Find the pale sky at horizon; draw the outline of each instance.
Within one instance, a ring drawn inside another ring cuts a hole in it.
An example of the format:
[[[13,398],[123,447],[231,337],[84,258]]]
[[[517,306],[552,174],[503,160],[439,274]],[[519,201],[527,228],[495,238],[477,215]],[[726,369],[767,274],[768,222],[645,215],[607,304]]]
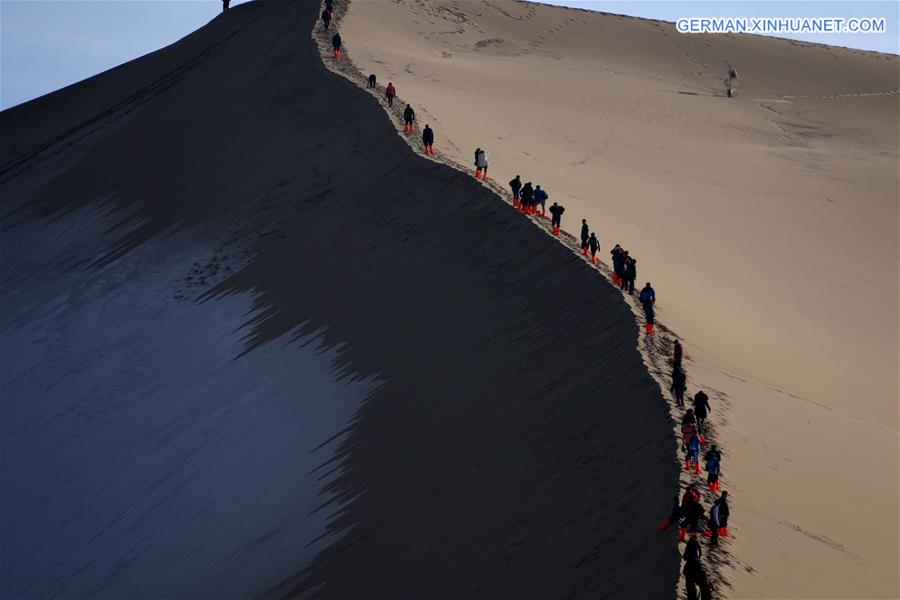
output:
[[[221,12],[221,0],[0,0],[0,109],[5,109],[84,79],[165,46],[200,27]],[[894,1],[742,0],[723,1],[683,0],[622,1],[542,0],[547,3],[640,17],[674,21],[681,17],[794,17],[801,16],[886,17],[888,29],[887,33],[867,35],[815,34],[794,37],[802,40],[900,54],[900,2]],[[242,0],[232,0],[233,6]]]

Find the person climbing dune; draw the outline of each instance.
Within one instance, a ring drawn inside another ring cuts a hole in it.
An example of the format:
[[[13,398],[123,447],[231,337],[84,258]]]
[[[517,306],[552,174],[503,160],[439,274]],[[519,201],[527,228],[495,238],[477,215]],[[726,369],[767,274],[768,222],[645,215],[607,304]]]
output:
[[[522,212],[527,214],[533,201],[534,191],[532,186],[532,182],[526,182],[522,188],[520,194],[520,205]]]
[[[582,254],[587,257],[588,251],[589,229],[586,219],[582,219],[581,231],[580,234]]]
[[[686,373],[680,368],[674,368],[672,375],[672,383],[670,389],[678,407],[682,408],[685,406],[684,399],[684,393],[686,390]],[[688,411],[692,414],[694,412]]]
[[[321,19],[323,23],[323,31],[328,31],[332,20],[332,15],[331,11],[325,8],[321,15]]]
[[[622,289],[626,291],[631,295],[634,295],[634,285],[636,278],[636,259],[629,257],[626,261],[624,274],[625,280],[625,284]]]
[[[719,486],[719,480],[721,471],[720,458],[719,460],[720,454],[707,452],[706,457],[706,464],[705,469],[708,475],[707,482],[709,489],[714,492],[718,490]]]
[[[545,190],[542,189],[540,185],[537,185],[535,189],[534,199],[535,213],[538,205],[540,205],[541,209],[541,216],[544,217],[546,216],[546,203],[549,197]]]
[[[223,13],[229,10],[230,0],[222,0],[223,8]]]
[[[396,97],[396,90],[392,83],[393,82],[389,82],[387,87],[385,89],[386,98],[388,103],[388,107],[392,107],[394,98]]]
[[[561,226],[561,217],[565,210],[564,206],[558,205],[555,201],[550,208],[551,218],[551,227],[553,235],[559,235]]]
[[[702,437],[704,430],[705,421],[711,408],[708,397],[702,390],[696,393],[693,400],[694,412],[697,418],[698,430]]]
[[[374,73],[369,75],[368,80],[368,84],[367,86],[369,89],[376,88],[377,77]]]
[[[599,241],[592,231],[588,240],[588,246],[590,250],[592,264],[597,265],[598,261],[596,254],[600,247]]]
[[[683,350],[679,340],[675,340],[673,348],[673,367],[677,368],[681,368],[683,355]]]
[[[516,175],[514,179],[509,182],[509,185],[512,191],[513,205],[514,207],[519,208],[521,204],[520,199],[520,191],[522,187],[522,183],[519,175]]]
[[[653,334],[655,325],[655,314],[653,302],[649,299],[647,299],[642,302],[642,307],[645,313],[646,329],[646,334]]]
[[[335,33],[335,34],[332,38],[332,44],[334,51],[334,58],[339,59],[341,58],[342,39],[339,33]]]
[[[647,282],[644,287],[641,291],[639,298],[642,304],[649,299],[653,303],[655,304],[655,292],[652,287],[650,282]]]
[[[488,166],[487,153],[478,147],[475,152],[475,162],[476,172],[475,177],[486,181],[487,179]]]
[[[434,155],[433,145],[434,141],[434,135],[433,131],[427,123],[424,129],[422,135],[424,150],[426,154]]]
[[[407,104],[403,114],[404,120],[404,132],[411,133],[414,129],[413,123],[415,119],[415,113],[410,104]]]

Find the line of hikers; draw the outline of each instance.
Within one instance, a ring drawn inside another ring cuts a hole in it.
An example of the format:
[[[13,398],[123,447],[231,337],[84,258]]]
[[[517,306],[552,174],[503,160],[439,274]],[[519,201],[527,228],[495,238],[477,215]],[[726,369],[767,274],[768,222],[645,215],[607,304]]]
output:
[[[714,500],[707,513],[702,504],[698,483],[690,483],[680,502],[677,496],[673,499],[672,512],[657,529],[662,532],[675,523],[679,524],[678,540],[683,542],[690,533],[683,555],[685,563],[683,571],[688,600],[706,600],[711,597],[714,587],[701,563],[701,548],[698,535],[710,538],[710,546],[718,546],[720,537],[728,537],[728,524],[730,513],[727,490],[723,492]],[[684,455],[684,471],[700,476],[702,446],[708,443],[706,421],[711,411],[708,394],[699,389],[691,400],[693,408],[687,408],[681,419],[681,448]],[[676,339],[673,345],[671,391],[677,407],[684,409],[687,377],[683,365],[683,347]],[[715,443],[702,456],[708,489],[713,493],[720,492],[722,452]]]
[[[681,500],[674,496],[671,513],[657,529],[662,532],[674,524],[679,524],[678,541],[683,542],[689,534],[683,555],[685,563],[683,570],[688,600],[706,600],[712,597],[714,586],[701,562],[702,551],[697,535],[709,537],[711,546],[717,546],[721,537],[728,537],[728,521],[730,514],[726,490],[710,506],[708,515],[702,504],[697,483],[690,483]],[[705,422],[711,409],[708,396],[699,390],[692,399],[693,408],[687,409],[682,418],[681,429],[685,471],[700,475],[700,453],[704,443]],[[527,215],[539,215],[546,217],[549,195],[545,190],[529,181],[523,184],[520,175],[509,182],[514,207]],[[613,282],[624,292],[634,296],[637,261],[617,243],[610,252]],[[683,351],[680,342],[676,339],[673,349],[672,394],[678,408],[685,408],[686,376],[682,365]],[[703,455],[709,491],[719,493],[722,453],[714,443]],[[654,334],[656,292],[648,281],[638,295],[646,320],[646,334]],[[591,232],[586,219],[582,219],[581,234],[581,252],[586,258],[590,252],[591,264],[598,264],[599,241],[595,233]],[[479,147],[474,152],[475,178],[488,181],[488,153]],[[552,233],[559,236],[564,207],[555,202],[549,207]],[[434,132],[427,124],[422,131],[423,152],[434,156]],[[404,133],[415,132],[416,114],[408,103],[403,111]],[[322,18],[326,31],[333,17],[333,0],[327,0]],[[386,103],[391,107],[397,94],[393,83],[389,82],[385,90]],[[336,58],[340,58],[341,40],[337,32],[331,41]],[[367,84],[369,90],[377,87],[377,76],[370,73]]]

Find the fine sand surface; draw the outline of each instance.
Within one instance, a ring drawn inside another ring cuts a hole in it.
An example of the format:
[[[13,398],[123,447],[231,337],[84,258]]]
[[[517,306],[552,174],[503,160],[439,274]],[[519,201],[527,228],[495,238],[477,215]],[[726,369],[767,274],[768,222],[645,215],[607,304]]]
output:
[[[659,537],[652,527],[667,513],[678,476],[668,408],[637,349],[638,329],[625,300],[582,261],[465,174],[414,156],[374,99],[324,68],[309,34],[319,8],[316,2],[261,2],[240,5],[178,43],[106,73],[0,114],[2,349],[2,587],[3,598],[101,597],[556,598],[664,598],[674,596],[679,562],[673,537]]]
[[[585,217],[603,243],[603,257],[618,242],[638,258],[638,284],[651,280],[659,297],[657,317],[686,340],[689,394],[701,388],[711,391],[714,422],[724,449],[723,480],[733,499],[731,596],[746,598],[898,598],[898,586],[898,96],[900,61],[894,56],[750,36],[677,34],[671,24],[504,0],[485,1],[353,0],[341,30],[349,56],[363,71],[394,82],[402,99],[413,103],[421,126],[429,122],[436,133],[436,149],[467,166],[477,145],[490,152],[490,176],[504,184],[516,174],[541,185],[567,209],[562,225],[574,234]],[[726,59],[733,62],[740,75],[734,100],[722,94]]]

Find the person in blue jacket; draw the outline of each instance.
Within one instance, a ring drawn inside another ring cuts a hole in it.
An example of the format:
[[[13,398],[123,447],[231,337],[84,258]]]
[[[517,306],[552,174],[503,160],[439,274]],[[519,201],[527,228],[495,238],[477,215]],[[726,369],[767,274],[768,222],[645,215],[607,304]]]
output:
[[[648,299],[650,302],[655,304],[655,292],[651,285],[648,281],[645,286],[641,291],[640,296],[640,301],[643,305]]]

